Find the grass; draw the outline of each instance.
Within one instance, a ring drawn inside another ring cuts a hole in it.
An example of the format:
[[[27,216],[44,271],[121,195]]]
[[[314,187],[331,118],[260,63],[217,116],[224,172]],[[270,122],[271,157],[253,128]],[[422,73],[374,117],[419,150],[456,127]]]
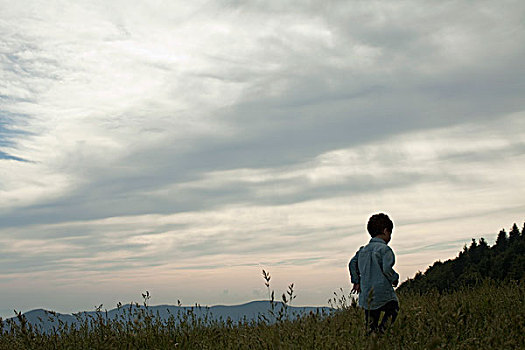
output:
[[[24,322],[23,315],[19,315],[20,324],[11,324],[10,330],[2,332],[0,339],[0,349],[254,349],[426,349],[525,349],[525,283],[513,281],[503,283],[486,280],[478,285],[447,294],[432,292],[421,295],[415,294],[399,294],[401,308],[397,321],[381,336],[366,336],[363,312],[350,297],[340,292],[335,294],[329,303],[338,310],[329,315],[318,312],[296,318],[287,317],[286,311],[275,311],[270,318],[235,323],[229,320],[217,321],[197,318],[192,310],[170,317],[167,322],[161,322],[148,311],[147,304],[149,293],[143,295],[145,308],[131,308],[117,320],[107,320],[101,310],[96,317],[82,320],[74,327],[62,324],[50,333],[41,332]],[[292,284],[283,296],[283,301],[287,306],[295,297]],[[274,293],[270,289],[270,275],[264,272],[265,283],[268,289],[270,299],[274,304]]]

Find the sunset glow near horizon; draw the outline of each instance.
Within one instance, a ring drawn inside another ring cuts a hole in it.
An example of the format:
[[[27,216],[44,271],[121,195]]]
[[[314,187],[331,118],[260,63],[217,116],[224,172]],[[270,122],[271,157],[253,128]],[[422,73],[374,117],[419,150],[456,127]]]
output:
[[[150,291],[152,304],[229,305],[268,298],[260,271],[270,271],[277,296],[294,282],[298,305],[326,305],[335,290],[351,290],[347,265],[356,250],[370,240],[365,227],[370,214],[386,212],[395,224],[390,244],[396,254],[396,269],[404,280],[439,260],[453,259],[466,243],[483,236],[491,245],[499,231],[525,222],[525,22],[525,2],[515,1],[444,2],[352,1],[304,2],[256,1],[129,2],[121,1],[0,1],[0,263],[0,317],[13,317],[13,309],[26,311],[40,307],[65,313],[93,309],[97,304],[112,309],[119,302],[141,301],[141,292]]]

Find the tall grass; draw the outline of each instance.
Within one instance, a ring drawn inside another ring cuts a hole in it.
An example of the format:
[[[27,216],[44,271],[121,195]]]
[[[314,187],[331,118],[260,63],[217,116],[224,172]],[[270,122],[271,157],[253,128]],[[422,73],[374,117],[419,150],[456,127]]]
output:
[[[0,349],[253,349],[462,349],[525,349],[525,282],[498,283],[487,280],[474,287],[467,288],[448,294],[433,292],[422,294],[399,294],[401,308],[397,321],[382,335],[366,336],[363,312],[350,297],[340,291],[329,301],[337,310],[333,314],[312,313],[298,317],[287,317],[285,307],[282,315],[274,311],[272,319],[261,317],[258,322],[245,320],[235,323],[230,320],[215,320],[197,317],[191,309],[177,315],[171,315],[167,321],[162,321],[150,312],[147,303],[150,294],[143,295],[145,308],[129,307],[124,314],[113,320],[107,318],[101,309],[94,318],[80,319],[77,325],[60,324],[53,332],[45,333],[24,322],[24,315],[18,314],[19,323],[11,323],[9,331],[3,331],[0,337]],[[292,284],[283,298],[284,305],[288,305],[295,295]],[[264,272],[270,300],[274,303],[274,293],[270,287],[270,275]]]

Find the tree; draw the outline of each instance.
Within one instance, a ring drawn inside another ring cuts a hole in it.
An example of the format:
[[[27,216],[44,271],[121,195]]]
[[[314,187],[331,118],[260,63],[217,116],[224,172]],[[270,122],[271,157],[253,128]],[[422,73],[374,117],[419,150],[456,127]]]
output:
[[[507,237],[505,229],[502,229],[499,233],[496,240],[496,246],[501,249],[506,247],[507,241]]]
[[[489,247],[488,246],[488,245],[485,239],[482,237],[481,239],[480,237],[479,246],[484,250]]]
[[[510,232],[509,233],[509,243],[512,243],[518,240],[520,236],[520,232],[516,224],[515,222]]]

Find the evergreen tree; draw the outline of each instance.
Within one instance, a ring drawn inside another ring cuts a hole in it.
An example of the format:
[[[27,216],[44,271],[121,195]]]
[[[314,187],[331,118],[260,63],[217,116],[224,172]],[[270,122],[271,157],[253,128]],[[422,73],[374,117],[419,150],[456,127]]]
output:
[[[484,249],[488,248],[488,245],[485,239],[482,237],[481,239],[480,237],[479,245],[481,249],[486,250]]]
[[[496,247],[503,249],[505,248],[507,241],[507,237],[505,229],[502,229],[499,233],[496,240]]]
[[[520,232],[516,224],[515,222],[510,232],[509,233],[509,243],[511,244],[519,239],[520,233]]]

